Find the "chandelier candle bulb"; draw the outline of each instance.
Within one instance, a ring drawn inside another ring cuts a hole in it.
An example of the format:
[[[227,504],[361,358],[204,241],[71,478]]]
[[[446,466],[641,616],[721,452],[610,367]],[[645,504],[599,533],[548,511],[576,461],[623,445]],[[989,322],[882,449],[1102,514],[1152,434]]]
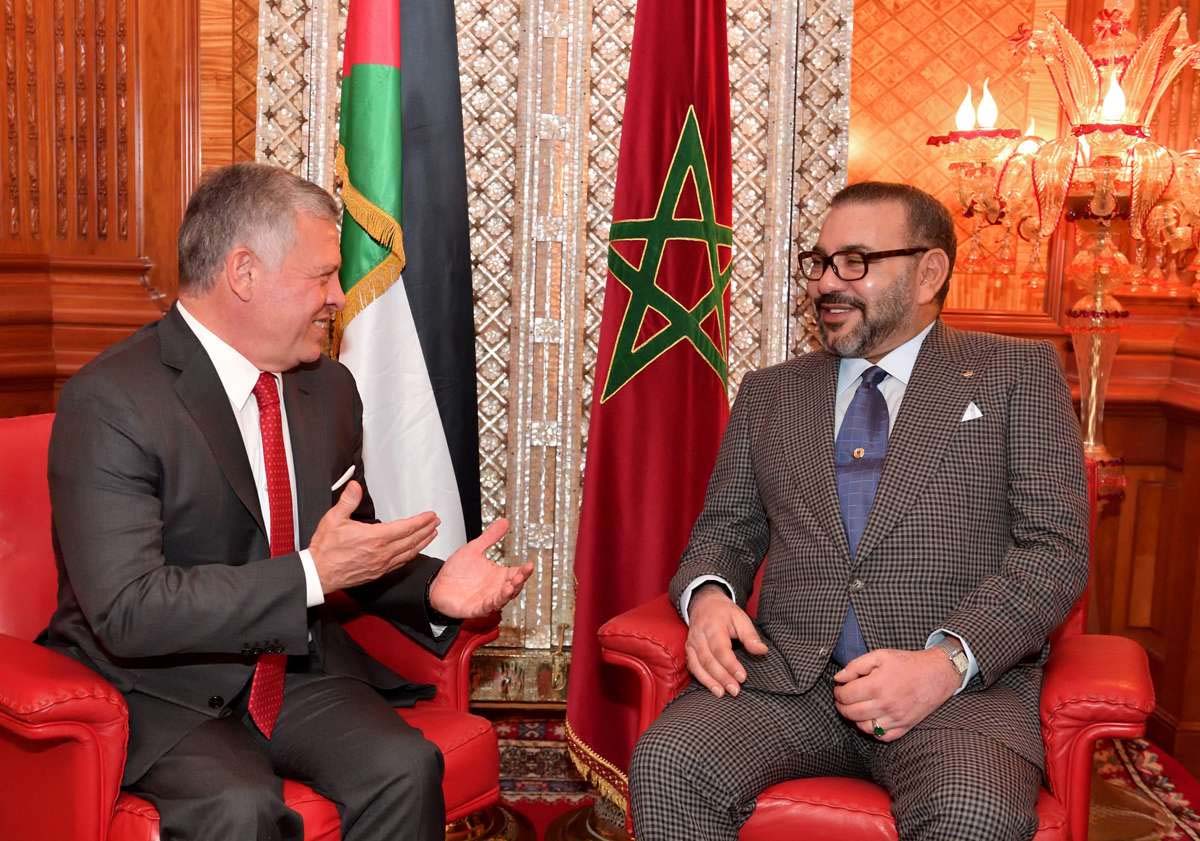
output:
[[[958,109],[955,116],[955,129],[958,131],[972,131],[975,127],[975,108],[972,99],[972,87],[968,85],[965,97],[962,103]]]
[[[1126,108],[1126,97],[1119,83],[1115,68],[1110,75],[1110,82],[1101,106],[1101,122],[1107,124],[1120,124],[1123,120]]]
[[[981,129],[990,130],[996,127],[998,119],[998,108],[995,100],[989,90],[989,80],[985,79],[983,86],[980,103],[976,112],[976,122]]]

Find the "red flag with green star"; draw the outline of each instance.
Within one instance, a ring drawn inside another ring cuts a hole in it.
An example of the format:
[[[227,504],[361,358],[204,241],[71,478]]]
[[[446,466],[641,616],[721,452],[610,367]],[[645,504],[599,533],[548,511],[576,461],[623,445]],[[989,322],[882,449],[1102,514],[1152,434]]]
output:
[[[637,6],[608,254],[608,276],[600,333],[580,524],[575,553],[576,603],[567,714],[568,747],[576,766],[608,798],[627,808],[627,770],[636,736],[636,687],[628,676],[601,661],[595,631],[610,618],[662,593],[675,571],[701,504],[728,414],[728,310],[732,244],[729,91],[724,0],[657,0]]]

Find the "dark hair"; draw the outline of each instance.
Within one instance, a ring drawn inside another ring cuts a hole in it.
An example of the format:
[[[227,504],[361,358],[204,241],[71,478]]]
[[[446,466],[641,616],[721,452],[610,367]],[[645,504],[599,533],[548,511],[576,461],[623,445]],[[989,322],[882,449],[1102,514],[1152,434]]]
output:
[[[914,246],[926,246],[940,249],[946,253],[948,260],[948,268],[946,280],[937,294],[938,305],[943,305],[948,293],[956,257],[957,237],[952,216],[944,204],[928,193],[910,185],[891,182],[866,181],[849,185],[836,193],[831,202],[831,209],[843,204],[873,204],[885,202],[899,202],[906,210],[908,230]]]
[[[239,245],[250,247],[264,260],[277,266],[293,243],[296,212],[305,212],[335,222],[339,219],[337,206],[330,194],[317,185],[279,167],[245,162],[222,167],[206,174],[190,198],[178,234],[179,287],[181,292],[204,294],[213,287],[218,269],[230,250]]]

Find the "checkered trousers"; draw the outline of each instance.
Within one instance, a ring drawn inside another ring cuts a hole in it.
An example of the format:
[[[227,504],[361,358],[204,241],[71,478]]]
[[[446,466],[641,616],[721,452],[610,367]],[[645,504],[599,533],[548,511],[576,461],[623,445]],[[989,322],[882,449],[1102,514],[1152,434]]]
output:
[[[812,776],[846,776],[873,779],[889,791],[900,841],[961,841],[972,838],[993,841],[1029,841],[1037,827],[1036,805],[1041,776],[1037,766],[989,737],[966,731],[917,730],[889,743],[878,742],[844,721],[833,706],[831,668],[804,694],[775,694],[752,689],[719,699],[696,684],[673,702],[639,740],[630,769],[631,807],[638,841],[733,841],[752,812],[757,795],[767,787],[788,779]]]
[[[701,512],[670,590],[673,600],[699,575],[717,575],[732,583],[743,606],[762,558],[768,558],[756,622],[770,652],[760,659],[742,655],[749,687],[782,694],[806,694],[824,671],[849,606],[853,605],[867,647],[918,650],[933,631],[943,627],[967,640],[979,664],[981,675],[919,725],[930,729],[961,730],[988,735],[1040,767],[1042,760],[1038,702],[1047,635],[1061,622],[1085,585],[1087,570],[1087,507],[1079,428],[1056,354],[1048,344],[956,330],[938,321],[923,344],[894,423],[873,505],[853,559],[842,526],[835,478],[833,422],[838,360],[828,353],[812,353],[746,376],[733,409]],[[972,402],[980,416],[963,420]]]

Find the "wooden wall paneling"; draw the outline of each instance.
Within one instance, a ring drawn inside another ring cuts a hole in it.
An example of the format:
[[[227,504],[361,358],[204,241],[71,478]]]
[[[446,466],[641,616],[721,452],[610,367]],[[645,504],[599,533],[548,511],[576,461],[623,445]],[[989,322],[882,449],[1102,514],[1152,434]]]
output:
[[[1158,703],[1149,725],[1149,736],[1196,772],[1200,768],[1200,624],[1194,617],[1200,616],[1200,519],[1193,515],[1194,500],[1200,498],[1200,399],[1172,379],[1172,366],[1150,365],[1164,376],[1155,390],[1144,383],[1117,381],[1106,411],[1105,436],[1112,450],[1125,458],[1126,499],[1101,518],[1096,544],[1096,558],[1092,587],[1094,611],[1089,620],[1092,630],[1129,636],[1147,648]]]
[[[51,410],[56,391],[86,360],[160,314],[175,292],[175,234],[184,204],[198,173],[198,0],[159,5],[142,0],[0,0],[0,87],[4,94],[2,117],[6,142],[0,157],[0,415]]]
[[[143,1],[140,7],[138,40],[139,63],[144,75],[138,91],[141,100],[142,118],[147,129],[141,144],[141,201],[143,250],[152,263],[148,280],[166,301],[173,300],[178,289],[176,242],[179,221],[200,173],[201,142],[199,112],[199,0],[189,0],[176,4],[177,14],[163,15],[161,6]]]
[[[203,172],[234,162],[234,0],[201,0],[199,13],[200,63],[199,83],[200,87],[201,164]]]
[[[5,133],[0,198],[3,215],[0,254],[0,413],[11,414],[46,411],[52,407],[54,372],[50,318],[52,303],[48,288],[38,277],[12,262],[15,256],[39,248],[53,212],[49,159],[38,152],[51,141],[50,92],[53,80],[51,59],[52,27],[41,25],[50,9],[48,0],[3,0],[0,12],[4,42],[3,79]]]
[[[1163,511],[1160,554],[1167,564],[1166,623],[1170,630],[1166,637],[1167,646],[1162,668],[1154,674],[1160,704],[1149,734],[1196,773],[1200,768],[1200,644],[1200,535],[1200,523],[1194,515],[1195,500],[1200,499],[1200,413],[1170,408],[1165,411],[1170,423],[1166,440],[1165,461],[1177,489],[1168,495]]]
[[[1160,661],[1164,654],[1163,638],[1165,627],[1154,622],[1156,612],[1161,623],[1163,611],[1156,603],[1156,590],[1166,578],[1165,571],[1159,569],[1160,522],[1167,480],[1167,468],[1160,465],[1131,465],[1126,468],[1127,490],[1122,506],[1127,515],[1115,519],[1117,533],[1114,540],[1115,556],[1111,568],[1111,596],[1109,600],[1109,628],[1115,631],[1138,638]]]
[[[199,104],[201,163],[203,172],[237,161],[253,161],[256,157],[258,59],[257,42],[259,9],[257,0],[199,0]]]

